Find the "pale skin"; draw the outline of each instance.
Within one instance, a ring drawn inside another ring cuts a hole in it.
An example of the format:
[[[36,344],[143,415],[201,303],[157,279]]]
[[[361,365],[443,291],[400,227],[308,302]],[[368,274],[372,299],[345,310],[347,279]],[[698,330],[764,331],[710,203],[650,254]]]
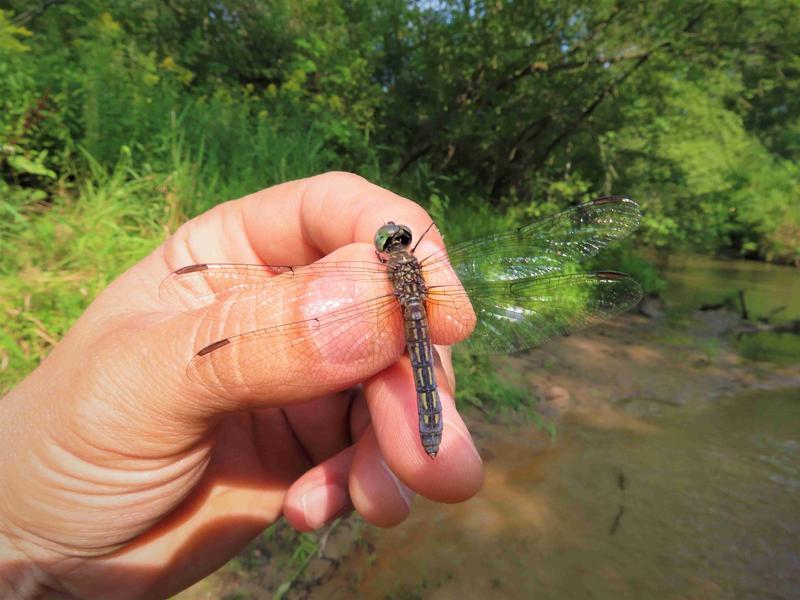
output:
[[[164,306],[157,289],[167,274],[197,261],[306,265],[337,250],[346,258],[351,243],[371,243],[376,230],[389,218],[423,232],[432,220],[418,205],[351,174],[332,173],[280,185],[221,205],[184,225],[158,249],[113,282],[92,304],[44,362],[0,402],[0,596],[15,598],[157,598],[172,595],[220,567],[270,524],[283,517],[299,531],[313,530],[354,509],[368,522],[388,528],[407,518],[415,492],[439,502],[460,502],[475,494],[484,480],[480,458],[453,401],[454,380],[447,347],[438,347],[437,373],[444,416],[444,439],[435,461],[427,456],[418,439],[416,402],[408,357],[398,353],[396,362],[347,390],[323,380],[295,389],[217,390],[187,379],[186,366],[194,351],[211,340],[198,340],[198,318]],[[424,242],[434,249],[444,244],[434,228]]]

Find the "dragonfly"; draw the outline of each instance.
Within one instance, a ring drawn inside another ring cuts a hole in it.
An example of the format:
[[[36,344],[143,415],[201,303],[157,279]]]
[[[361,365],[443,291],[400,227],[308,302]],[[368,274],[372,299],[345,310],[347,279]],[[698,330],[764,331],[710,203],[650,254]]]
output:
[[[425,234],[412,246],[413,232],[403,224],[387,223],[376,232],[374,255],[361,260],[324,260],[302,266],[207,263],[184,266],[167,277],[160,287],[161,298],[201,317],[211,342],[195,352],[187,367],[188,378],[209,387],[258,389],[266,385],[288,388],[324,381],[345,389],[391,365],[406,349],[411,361],[417,399],[420,441],[428,456],[436,457],[442,437],[441,405],[434,373],[433,343],[447,344],[464,339],[456,347],[476,355],[513,353],[530,349],[555,336],[564,335],[627,311],[641,300],[643,290],[633,278],[615,271],[582,272],[580,263],[639,227],[640,206],[624,196],[605,196],[523,226],[460,243],[421,258],[413,254]]]

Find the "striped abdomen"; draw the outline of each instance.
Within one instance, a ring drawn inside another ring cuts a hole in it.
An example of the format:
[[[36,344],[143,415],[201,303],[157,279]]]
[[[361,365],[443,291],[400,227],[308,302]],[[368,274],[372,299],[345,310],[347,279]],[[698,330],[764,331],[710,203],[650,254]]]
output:
[[[441,440],[443,427],[441,414],[442,410],[434,374],[432,351],[426,312],[422,303],[414,300],[403,307],[407,347],[413,369],[418,407],[420,440],[428,455],[435,457],[438,451]]]

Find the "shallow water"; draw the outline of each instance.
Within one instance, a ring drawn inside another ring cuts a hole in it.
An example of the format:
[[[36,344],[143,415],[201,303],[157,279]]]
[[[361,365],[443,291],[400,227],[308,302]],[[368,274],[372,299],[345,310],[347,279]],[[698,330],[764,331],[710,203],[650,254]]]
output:
[[[800,318],[800,269],[752,261],[715,259],[705,256],[685,256],[671,260],[665,275],[668,283],[664,296],[668,304],[682,308],[695,309],[704,304],[716,304],[727,298],[735,299],[738,308],[738,290],[744,291],[745,301],[751,318],[765,317],[778,308],[784,307],[773,316],[776,321]]]
[[[737,311],[741,310],[739,291],[743,292],[746,309],[751,320],[768,319],[772,324],[800,319],[800,269],[751,261],[717,259],[704,256],[687,256],[672,260],[666,274],[668,284],[664,296],[668,306],[678,312],[695,310],[704,305],[714,305],[727,300],[729,307]],[[737,347],[742,355],[752,360],[771,361],[783,364],[800,361],[800,336],[788,333],[760,332],[740,335],[737,340]]]
[[[562,423],[556,447],[542,451],[542,435],[528,429],[504,433],[499,427],[487,433],[494,458],[487,461],[487,481],[481,493],[467,504],[443,507],[418,499],[408,523],[393,530],[367,532],[375,554],[353,553],[339,571],[357,574],[358,584],[334,586],[324,591],[339,598],[355,592],[372,597],[474,598],[797,598],[800,594],[800,389],[750,394],[719,403],[670,408],[653,419],[633,418],[622,427],[599,426],[576,416]]]

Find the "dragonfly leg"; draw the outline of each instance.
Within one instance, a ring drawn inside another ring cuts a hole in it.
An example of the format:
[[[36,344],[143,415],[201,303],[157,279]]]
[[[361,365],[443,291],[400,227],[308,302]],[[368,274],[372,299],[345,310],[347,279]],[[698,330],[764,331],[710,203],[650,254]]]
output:
[[[431,222],[431,223],[426,230],[425,230],[411,250],[412,255],[413,253],[419,244],[428,232],[435,226],[435,222]]]

